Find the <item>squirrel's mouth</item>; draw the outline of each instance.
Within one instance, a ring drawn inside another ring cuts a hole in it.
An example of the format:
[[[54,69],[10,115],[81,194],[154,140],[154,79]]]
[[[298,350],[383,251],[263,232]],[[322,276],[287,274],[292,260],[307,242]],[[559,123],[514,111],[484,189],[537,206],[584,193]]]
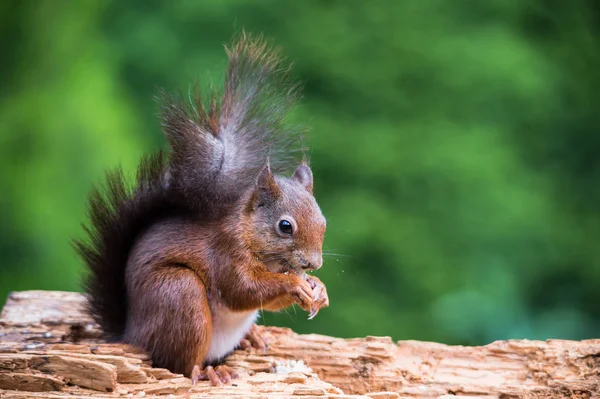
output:
[[[287,259],[281,258],[279,259],[269,260],[263,262],[270,272],[287,274],[292,273],[296,274],[303,277],[306,273],[304,269],[293,266]]]

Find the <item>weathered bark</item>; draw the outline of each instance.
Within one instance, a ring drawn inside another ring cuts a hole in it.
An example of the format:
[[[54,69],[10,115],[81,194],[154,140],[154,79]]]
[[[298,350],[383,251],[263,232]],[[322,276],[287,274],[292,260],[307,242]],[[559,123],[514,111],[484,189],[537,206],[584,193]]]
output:
[[[203,382],[192,388],[190,380],[163,369],[152,368],[149,358],[135,348],[120,344],[108,344],[101,340],[100,332],[84,311],[84,298],[77,293],[30,291],[11,294],[0,317],[0,398],[146,397],[156,395],[197,398],[223,396],[245,398],[259,397],[378,398],[587,398],[600,397],[600,340],[574,341],[557,340],[543,341],[514,340],[497,342],[481,347],[450,346],[433,343],[410,341],[393,342],[389,337],[369,337],[353,339],[341,339],[318,335],[299,335],[286,328],[265,327],[263,332],[270,342],[269,350],[265,354],[255,350],[235,351],[225,362],[237,369],[242,377],[232,384],[214,388]]]

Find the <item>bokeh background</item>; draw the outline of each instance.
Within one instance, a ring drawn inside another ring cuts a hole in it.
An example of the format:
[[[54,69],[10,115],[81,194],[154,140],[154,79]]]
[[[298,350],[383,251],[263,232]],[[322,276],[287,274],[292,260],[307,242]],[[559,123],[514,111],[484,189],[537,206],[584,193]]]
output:
[[[73,1],[3,0],[0,11],[0,305],[10,291],[33,289],[78,290],[84,269],[68,242],[83,235],[87,192],[103,178],[104,171],[120,164],[132,174],[142,153],[164,147],[154,96],[159,88],[186,93],[192,82],[222,77],[225,60],[223,44],[243,28],[272,37],[296,65],[295,76],[304,82],[304,98],[295,118],[312,126],[309,141],[318,199],[329,221],[325,249],[340,256],[329,256],[318,274],[328,286],[332,305],[309,323],[301,310],[263,315],[265,323],[290,326],[299,331],[343,336],[390,335],[395,339],[433,340],[446,343],[481,344],[504,338],[585,338],[600,337],[600,7],[596,1],[529,0],[251,1]]]

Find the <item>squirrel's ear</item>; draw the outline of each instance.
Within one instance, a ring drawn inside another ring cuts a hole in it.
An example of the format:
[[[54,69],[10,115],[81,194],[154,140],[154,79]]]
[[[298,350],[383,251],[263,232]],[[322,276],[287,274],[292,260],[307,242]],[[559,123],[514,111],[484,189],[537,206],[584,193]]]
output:
[[[281,195],[281,191],[279,187],[271,170],[269,163],[267,163],[261,170],[257,177],[256,184],[256,188],[254,198],[257,206],[269,200],[277,198]]]
[[[309,166],[304,163],[297,167],[292,178],[297,181],[305,187],[308,191],[312,193],[313,189],[313,175],[311,170]]]

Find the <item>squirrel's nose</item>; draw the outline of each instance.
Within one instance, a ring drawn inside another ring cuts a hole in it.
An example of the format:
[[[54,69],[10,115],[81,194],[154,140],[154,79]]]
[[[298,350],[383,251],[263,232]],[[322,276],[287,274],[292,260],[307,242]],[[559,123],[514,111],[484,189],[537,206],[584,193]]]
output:
[[[303,265],[303,269],[308,269],[315,270],[319,269],[322,265],[322,256],[320,252],[316,252],[306,258],[306,262],[304,267]]]

